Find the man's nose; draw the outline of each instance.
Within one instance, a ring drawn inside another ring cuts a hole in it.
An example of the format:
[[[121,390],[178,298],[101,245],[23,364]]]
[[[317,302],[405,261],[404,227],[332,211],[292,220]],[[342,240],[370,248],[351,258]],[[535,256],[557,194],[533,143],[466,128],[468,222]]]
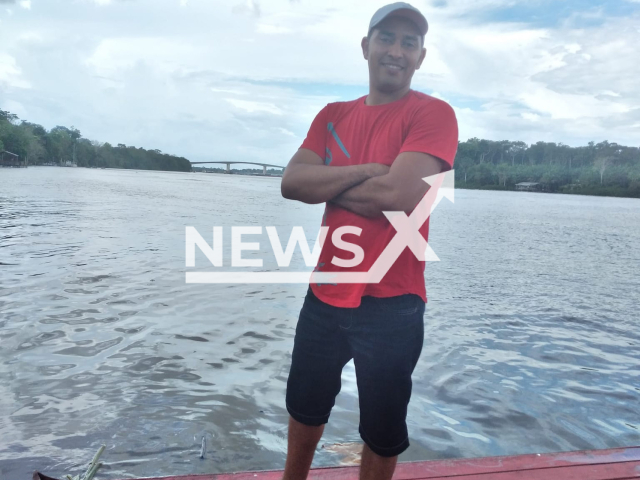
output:
[[[401,46],[401,42],[394,42],[390,47],[388,53],[389,56],[391,56],[395,58],[400,58],[404,55],[403,54]]]

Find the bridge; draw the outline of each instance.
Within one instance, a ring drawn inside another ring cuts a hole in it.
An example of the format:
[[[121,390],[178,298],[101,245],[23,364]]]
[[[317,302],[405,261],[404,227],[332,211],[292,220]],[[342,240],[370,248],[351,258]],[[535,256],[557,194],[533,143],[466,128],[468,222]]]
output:
[[[206,164],[226,164],[226,173],[230,173],[230,164],[239,164],[258,165],[263,167],[263,175],[266,175],[266,171],[267,167],[278,168],[283,169],[284,172],[285,167],[280,165],[275,165],[260,163],[252,162],[230,161],[210,161],[208,162],[191,162],[190,161],[191,165]]]

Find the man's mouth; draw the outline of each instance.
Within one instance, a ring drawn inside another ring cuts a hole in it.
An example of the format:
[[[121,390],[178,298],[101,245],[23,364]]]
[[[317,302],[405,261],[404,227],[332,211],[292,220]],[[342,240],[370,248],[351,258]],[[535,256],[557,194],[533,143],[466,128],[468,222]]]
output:
[[[403,67],[399,66],[400,65],[386,63],[382,63],[382,65],[386,68],[391,71],[399,71],[403,70]]]

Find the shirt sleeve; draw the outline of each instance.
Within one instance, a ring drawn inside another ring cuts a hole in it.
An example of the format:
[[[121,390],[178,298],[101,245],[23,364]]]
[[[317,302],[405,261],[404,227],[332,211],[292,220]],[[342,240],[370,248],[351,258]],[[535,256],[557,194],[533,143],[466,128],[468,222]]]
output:
[[[314,152],[324,160],[326,155],[326,138],[328,130],[327,128],[328,120],[328,111],[329,105],[326,105],[316,116],[309,129],[307,136],[300,147]]]
[[[440,100],[434,100],[430,102],[425,102],[418,108],[409,128],[409,132],[399,152],[420,152],[429,154],[446,162],[450,170],[453,166],[458,146],[458,125],[454,110],[449,104]]]

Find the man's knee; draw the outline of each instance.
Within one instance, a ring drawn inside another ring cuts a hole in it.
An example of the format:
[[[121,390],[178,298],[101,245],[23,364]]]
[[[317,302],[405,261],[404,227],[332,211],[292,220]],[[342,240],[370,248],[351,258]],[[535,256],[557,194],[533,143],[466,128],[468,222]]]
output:
[[[319,426],[314,426],[306,425],[298,421],[290,415],[289,420],[289,437],[295,440],[296,442],[306,444],[317,444],[324,430],[324,424]]]

